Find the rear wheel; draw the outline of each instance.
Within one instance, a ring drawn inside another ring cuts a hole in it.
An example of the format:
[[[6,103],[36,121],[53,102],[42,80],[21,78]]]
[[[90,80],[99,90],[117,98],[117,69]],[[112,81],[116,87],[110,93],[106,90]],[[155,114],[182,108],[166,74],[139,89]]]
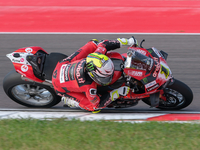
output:
[[[48,108],[53,106],[57,104],[61,101],[61,97],[57,96],[53,89],[51,87],[38,83],[31,82],[25,81],[21,79],[21,75],[19,74],[14,70],[12,71],[6,75],[5,79],[4,77],[3,86],[4,90],[8,97],[9,97],[14,101],[20,104],[28,107],[39,108]]]
[[[193,95],[192,91],[187,85],[182,82],[178,80],[174,79],[175,80],[173,84],[169,86],[165,89],[164,88],[164,92],[163,96],[166,97],[166,101],[160,98],[159,106],[157,108],[164,110],[179,110],[184,108],[190,105],[193,99]],[[149,98],[145,98],[144,100],[143,98],[143,102],[149,105],[150,105],[150,100]]]

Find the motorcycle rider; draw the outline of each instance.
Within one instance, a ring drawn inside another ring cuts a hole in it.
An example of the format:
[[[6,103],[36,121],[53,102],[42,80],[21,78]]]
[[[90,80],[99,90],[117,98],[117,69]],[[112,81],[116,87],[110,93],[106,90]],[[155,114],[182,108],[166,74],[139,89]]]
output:
[[[82,47],[77,51],[65,59],[59,62],[55,68],[52,77],[52,82],[55,90],[58,95],[62,97],[62,102],[70,107],[78,107],[89,111],[93,111],[102,109],[109,105],[112,101],[116,100],[120,96],[125,96],[129,93],[130,88],[126,86],[123,86],[117,89],[112,90],[110,93],[106,93],[101,96],[97,94],[97,85],[105,86],[111,83],[114,72],[114,65],[110,58],[106,56],[107,51],[113,50],[119,48],[124,45],[132,46],[137,44],[137,40],[133,37],[128,39],[124,38],[117,38],[117,40],[104,40],[100,42],[95,39],[90,41]]]

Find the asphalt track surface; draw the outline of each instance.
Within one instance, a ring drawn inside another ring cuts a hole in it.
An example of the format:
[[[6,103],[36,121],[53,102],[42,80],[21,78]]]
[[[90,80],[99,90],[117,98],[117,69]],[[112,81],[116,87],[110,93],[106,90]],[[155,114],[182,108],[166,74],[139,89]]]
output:
[[[139,34],[133,34],[139,43],[143,39],[147,40],[143,43],[144,48],[155,47],[160,50],[163,50],[169,54],[167,62],[170,67],[175,78],[187,84],[193,91],[194,97],[192,104],[186,108],[181,110],[183,112],[193,112],[200,111],[200,68],[199,61],[200,63],[200,52],[199,47],[200,39],[200,35],[178,35],[146,34],[141,35]],[[40,46],[48,52],[59,52],[64,53],[68,55],[72,53],[78,49],[91,39],[95,38],[98,39],[115,39],[119,37],[131,37],[131,34],[0,34],[0,85],[0,109],[30,109],[14,102],[4,93],[2,85],[3,83],[3,79],[8,72],[14,69],[14,68],[11,62],[5,55],[14,51],[21,47],[36,46]],[[128,109],[120,110],[118,111],[138,111],[142,112],[147,111],[156,111],[160,112],[160,110],[155,108],[149,108],[149,106],[145,104],[141,101],[138,105]],[[62,102],[50,109],[55,110],[67,111],[69,108],[62,107]],[[127,51],[126,47],[116,50],[117,52],[123,53]]]

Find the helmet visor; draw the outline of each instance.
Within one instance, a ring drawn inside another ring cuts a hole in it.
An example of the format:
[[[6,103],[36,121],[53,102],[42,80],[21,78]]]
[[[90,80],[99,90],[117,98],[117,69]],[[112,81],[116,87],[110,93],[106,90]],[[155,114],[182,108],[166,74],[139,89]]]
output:
[[[92,79],[97,83],[103,86],[105,86],[111,83],[113,75],[114,74],[105,77],[101,77],[99,76],[93,71],[94,72],[90,72],[89,74]]]

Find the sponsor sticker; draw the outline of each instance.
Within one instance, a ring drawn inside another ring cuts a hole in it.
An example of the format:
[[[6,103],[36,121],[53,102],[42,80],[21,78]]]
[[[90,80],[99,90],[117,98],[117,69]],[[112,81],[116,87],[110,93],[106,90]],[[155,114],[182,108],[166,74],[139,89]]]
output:
[[[152,49],[148,49],[148,52],[151,53],[154,51]]]
[[[144,78],[143,81],[144,83],[148,83],[148,79],[146,78]]]
[[[11,61],[16,63],[20,63],[21,61],[17,59],[12,59]]]
[[[146,52],[143,50],[139,49],[135,49],[136,51],[144,55],[146,55]]]
[[[157,77],[160,67],[160,65],[158,61],[158,58],[154,57],[154,59],[157,64],[155,64],[155,69],[153,73],[153,77]]]
[[[140,71],[128,70],[128,74],[132,76],[143,76],[143,72]]]
[[[24,62],[24,58],[22,58],[21,57],[20,62]]]
[[[75,62],[73,65],[72,63],[72,67],[71,65],[69,72],[69,76],[70,80],[74,80],[74,71],[76,64]]]
[[[85,83],[85,80],[81,77],[81,73],[80,72],[83,68],[82,63],[83,65],[84,60],[82,60],[78,65],[78,67],[76,69],[76,77],[78,81],[78,83]]]
[[[28,66],[27,65],[23,65],[22,64],[21,69],[23,72],[27,72],[28,70]]]
[[[170,74],[170,73],[169,69],[162,65],[161,66],[161,74],[164,74],[166,79],[167,79]]]
[[[31,53],[33,50],[33,49],[29,47],[30,48],[26,48],[25,50],[27,53]]]
[[[145,88],[149,88],[155,85],[157,82],[155,80],[145,85]]]
[[[90,101],[94,104],[98,103],[98,99],[96,97],[92,100]]]
[[[65,71],[65,81],[69,81],[68,74],[68,72],[70,65],[67,65]]]
[[[159,84],[158,83],[153,86],[147,89],[148,92],[153,90],[157,88],[158,86],[159,88]]]
[[[64,72],[67,65],[68,64],[65,64],[61,66],[60,73],[60,83],[64,83],[65,81]]]

